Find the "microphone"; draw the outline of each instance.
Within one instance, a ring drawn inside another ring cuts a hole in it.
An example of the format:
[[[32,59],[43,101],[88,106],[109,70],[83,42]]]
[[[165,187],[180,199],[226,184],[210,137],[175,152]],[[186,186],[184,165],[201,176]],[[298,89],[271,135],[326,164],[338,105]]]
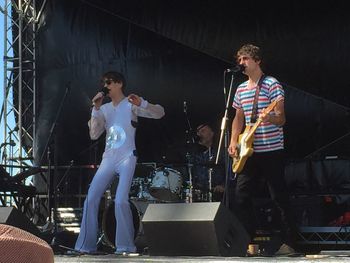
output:
[[[187,113],[187,103],[185,100],[183,103],[183,109],[184,113]]]
[[[103,93],[103,96],[105,96],[109,93],[109,89],[106,87],[102,87],[100,91],[99,92]]]
[[[104,98],[107,94],[108,96],[108,94],[110,90],[106,87],[103,87],[98,91],[103,94],[102,95]],[[92,106],[96,105],[95,104],[95,100],[96,101],[102,97],[99,97],[94,100],[93,101]]]
[[[237,65],[231,68],[225,70],[225,72],[227,72],[240,73],[244,71],[245,67],[244,65],[240,64],[238,65]]]

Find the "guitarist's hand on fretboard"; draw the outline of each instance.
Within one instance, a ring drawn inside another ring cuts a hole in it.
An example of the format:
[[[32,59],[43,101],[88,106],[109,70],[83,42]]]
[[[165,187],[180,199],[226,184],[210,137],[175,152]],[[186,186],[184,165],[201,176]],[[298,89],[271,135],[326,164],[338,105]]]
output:
[[[260,118],[262,122],[267,123],[265,122],[270,122],[270,116],[271,116],[269,112],[266,112],[266,111],[264,108],[259,116],[259,118]]]
[[[284,102],[283,99],[279,99],[278,101],[275,101],[270,104],[274,103],[275,105],[274,110],[272,111],[267,108],[263,109],[263,110],[259,115],[259,119],[264,123],[268,123],[266,122],[279,126],[283,126],[285,122],[284,106]]]

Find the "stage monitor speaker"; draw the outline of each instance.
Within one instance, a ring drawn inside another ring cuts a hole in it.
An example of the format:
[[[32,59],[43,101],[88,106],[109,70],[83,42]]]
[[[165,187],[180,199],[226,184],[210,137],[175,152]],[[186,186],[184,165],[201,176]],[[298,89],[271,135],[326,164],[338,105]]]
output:
[[[217,201],[210,203],[171,203],[149,204],[143,217],[142,223],[149,250],[150,255],[171,256],[245,256],[250,239],[246,231],[238,220],[230,210]]]
[[[16,227],[31,233],[32,234],[37,236],[40,237],[40,232],[38,228],[21,212],[16,208],[14,207],[0,207],[0,224],[4,224]]]

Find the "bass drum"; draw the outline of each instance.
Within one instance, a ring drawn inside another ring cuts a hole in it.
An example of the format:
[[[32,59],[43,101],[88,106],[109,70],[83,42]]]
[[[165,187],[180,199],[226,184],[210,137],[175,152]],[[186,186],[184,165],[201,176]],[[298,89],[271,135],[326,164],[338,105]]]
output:
[[[165,201],[177,201],[181,198],[182,181],[182,177],[180,172],[171,168],[164,167],[166,168],[159,168],[154,172],[152,181],[150,189],[150,194],[154,197],[160,200]]]
[[[133,219],[135,244],[139,251],[146,247],[146,244],[141,220],[146,210],[148,205],[151,202],[141,201],[129,200],[131,210]],[[102,223],[102,229],[103,239],[106,245],[107,245],[113,249],[115,249],[116,222],[115,215],[115,204],[112,200],[105,210],[103,214]]]

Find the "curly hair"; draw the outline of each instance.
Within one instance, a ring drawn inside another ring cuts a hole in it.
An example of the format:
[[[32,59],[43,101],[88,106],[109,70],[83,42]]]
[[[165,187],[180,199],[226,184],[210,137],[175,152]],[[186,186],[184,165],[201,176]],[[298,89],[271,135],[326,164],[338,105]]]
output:
[[[236,58],[237,57],[247,55],[249,56],[256,61],[260,61],[262,60],[262,56],[261,51],[259,47],[252,44],[244,44],[237,52]]]

